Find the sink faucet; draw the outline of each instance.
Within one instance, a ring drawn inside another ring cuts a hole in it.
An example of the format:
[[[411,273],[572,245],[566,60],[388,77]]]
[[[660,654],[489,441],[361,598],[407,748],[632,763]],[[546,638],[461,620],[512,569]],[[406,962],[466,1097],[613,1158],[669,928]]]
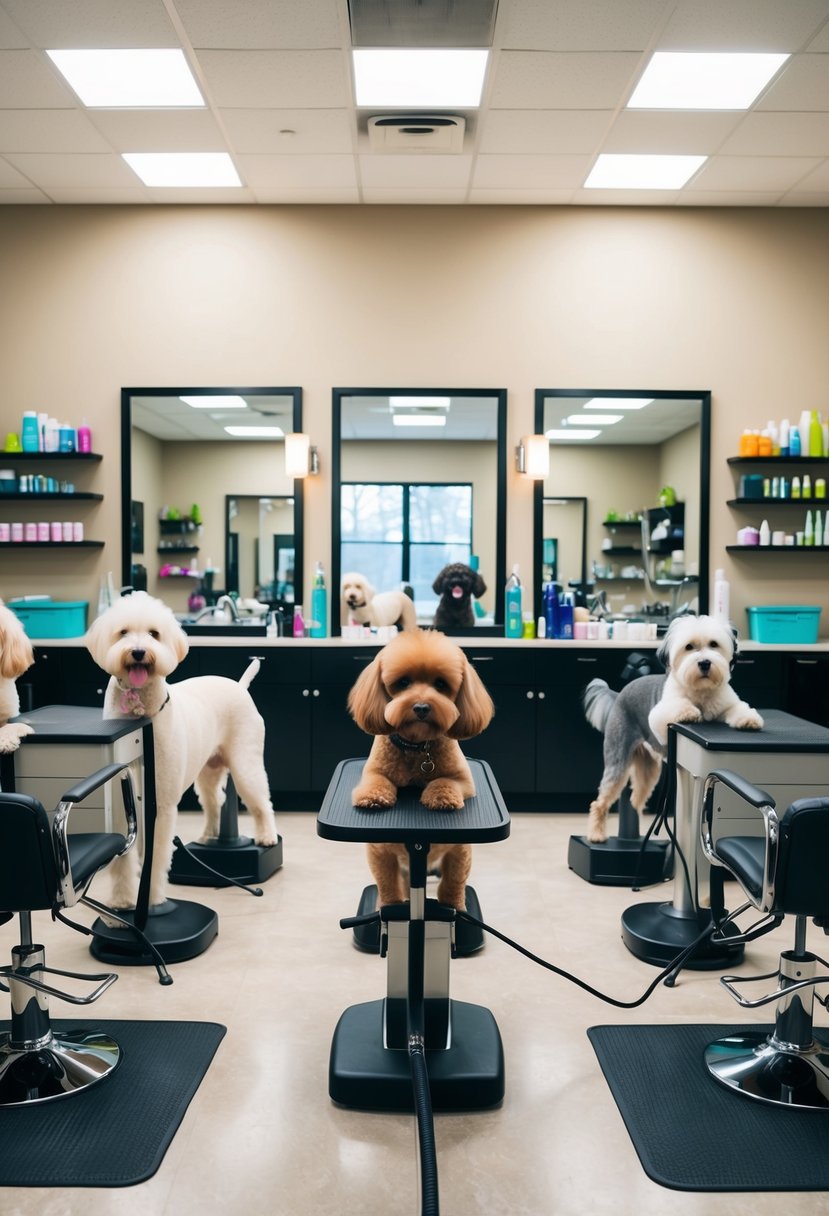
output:
[[[240,619],[238,609],[235,600],[228,595],[223,595],[219,597],[215,606],[208,606],[201,610],[194,619],[196,623],[207,617],[214,618],[224,616],[226,611],[232,621],[237,621]]]

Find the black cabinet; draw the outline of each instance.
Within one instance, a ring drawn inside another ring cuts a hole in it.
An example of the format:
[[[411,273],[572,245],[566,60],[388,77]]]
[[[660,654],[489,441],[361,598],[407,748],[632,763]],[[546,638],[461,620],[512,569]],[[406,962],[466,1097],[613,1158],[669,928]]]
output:
[[[786,690],[786,708],[795,715],[824,726],[829,726],[829,654],[792,654],[788,656]]]

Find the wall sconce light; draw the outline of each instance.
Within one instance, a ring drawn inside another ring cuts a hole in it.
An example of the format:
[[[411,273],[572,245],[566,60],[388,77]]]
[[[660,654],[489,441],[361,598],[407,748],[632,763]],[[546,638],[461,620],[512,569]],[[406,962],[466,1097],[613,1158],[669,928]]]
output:
[[[515,450],[517,472],[533,480],[541,480],[547,477],[550,465],[549,442],[545,435],[523,436]]]
[[[317,447],[311,445],[309,434],[298,432],[286,434],[284,442],[285,452],[285,470],[288,477],[294,479],[302,479],[309,475],[319,474],[320,466]]]

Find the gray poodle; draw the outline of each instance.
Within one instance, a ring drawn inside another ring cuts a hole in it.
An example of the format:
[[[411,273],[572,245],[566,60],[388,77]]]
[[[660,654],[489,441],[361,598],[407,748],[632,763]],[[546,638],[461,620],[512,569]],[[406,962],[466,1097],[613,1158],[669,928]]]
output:
[[[437,576],[433,584],[433,591],[441,597],[434,618],[434,628],[442,630],[450,629],[475,628],[475,618],[472,597],[480,598],[486,591],[486,586],[479,573],[463,563],[453,563],[444,567]]]

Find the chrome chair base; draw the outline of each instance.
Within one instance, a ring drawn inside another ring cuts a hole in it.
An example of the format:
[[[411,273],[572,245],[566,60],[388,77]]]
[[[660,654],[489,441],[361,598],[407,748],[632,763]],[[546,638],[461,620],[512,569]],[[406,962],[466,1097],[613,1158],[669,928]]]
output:
[[[37,1048],[21,1047],[7,1040],[0,1044],[0,1107],[40,1103],[63,1097],[87,1088],[110,1075],[120,1062],[122,1052],[115,1041],[103,1033],[70,1031],[64,1035],[52,1034],[46,1044]]]
[[[795,1048],[777,1041],[772,1034],[756,1031],[737,1034],[710,1043],[704,1053],[705,1062],[710,1072],[720,1083],[752,1099],[775,1105],[812,1110],[829,1110],[829,1046],[815,1039],[808,1048]]]

